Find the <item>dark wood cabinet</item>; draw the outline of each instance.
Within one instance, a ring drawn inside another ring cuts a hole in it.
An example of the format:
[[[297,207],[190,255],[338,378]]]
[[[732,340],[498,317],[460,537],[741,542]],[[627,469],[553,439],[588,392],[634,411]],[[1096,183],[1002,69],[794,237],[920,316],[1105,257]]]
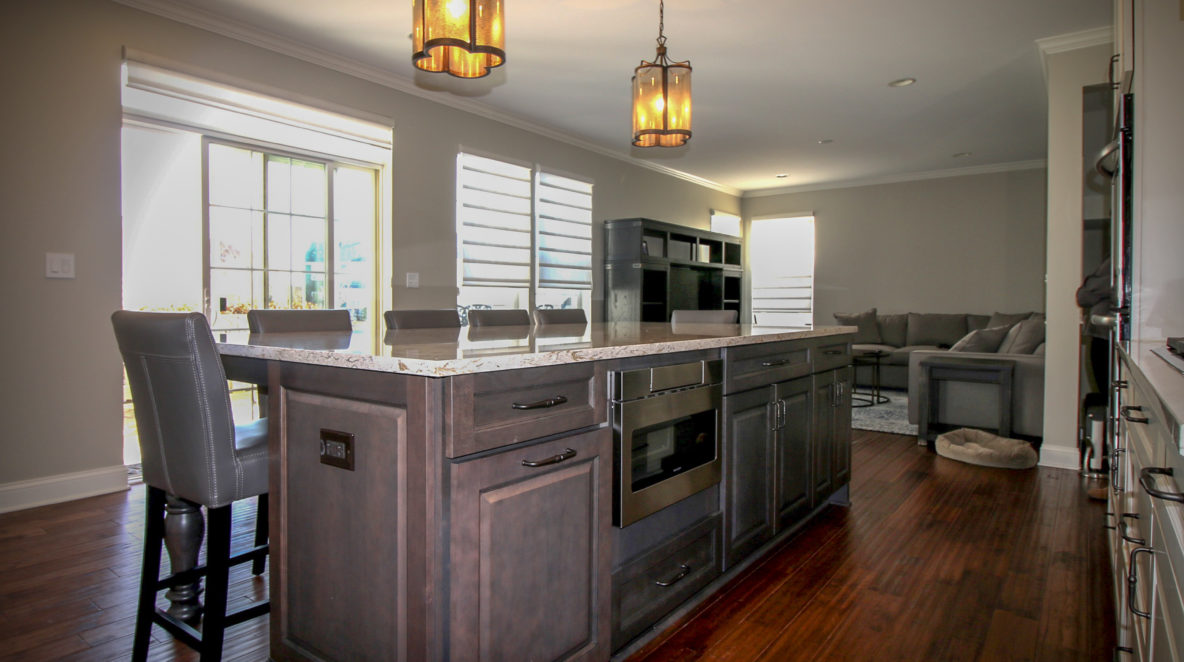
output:
[[[609,658],[611,561],[609,545],[611,524],[611,430],[604,428],[535,445],[517,448],[450,466],[450,658],[457,661],[532,660],[604,660]]]
[[[813,415],[812,484],[813,492],[812,501],[815,506],[819,505],[850,480],[851,407],[851,369],[847,367],[816,373],[813,377]]]
[[[737,237],[641,218],[605,220],[605,320],[613,321],[669,322],[672,311],[678,309],[713,310],[725,309],[740,312],[743,280],[742,245]]]
[[[776,515],[775,532],[791,527],[811,511],[810,469],[811,463],[812,398],[812,380],[808,377],[775,384],[775,405],[781,409],[774,438],[776,463],[775,496]]]
[[[725,567],[730,567],[773,536],[775,523],[774,488],[775,423],[777,407],[772,385],[727,396],[723,398],[724,434],[723,499],[724,505]]]

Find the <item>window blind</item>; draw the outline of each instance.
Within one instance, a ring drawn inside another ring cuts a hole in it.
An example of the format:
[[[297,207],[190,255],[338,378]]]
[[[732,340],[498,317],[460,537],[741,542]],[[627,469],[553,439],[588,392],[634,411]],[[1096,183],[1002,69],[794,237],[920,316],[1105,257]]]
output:
[[[531,169],[462,152],[458,157],[458,230],[460,249],[460,281],[462,286],[529,288],[531,281],[532,193]]]
[[[751,227],[750,248],[752,278],[751,307],[754,324],[765,326],[811,326],[813,322],[814,220],[812,216],[762,219],[753,222]]]
[[[538,288],[592,290],[592,184],[539,171],[536,189],[536,220],[538,267]]]

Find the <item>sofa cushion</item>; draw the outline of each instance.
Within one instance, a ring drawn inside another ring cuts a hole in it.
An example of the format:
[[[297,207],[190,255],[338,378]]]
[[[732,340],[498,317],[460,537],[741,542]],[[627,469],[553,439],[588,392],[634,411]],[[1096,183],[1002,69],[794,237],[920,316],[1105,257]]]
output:
[[[967,325],[967,331],[969,332],[982,329],[989,327],[990,316],[973,314],[966,315]]]
[[[1010,331],[1011,326],[998,326],[984,329],[976,330],[970,332],[951,347],[949,351],[962,352],[995,352]]]
[[[863,354],[867,354],[878,351],[886,353],[890,353],[896,349],[895,347],[885,344],[871,343],[853,343],[852,348],[853,354],[858,355]]]
[[[878,315],[877,319],[882,344],[890,345],[894,347],[901,347],[907,344],[908,314],[890,314],[886,315]]]
[[[1032,354],[1040,344],[1044,343],[1045,335],[1045,323],[1042,315],[1038,318],[1034,317],[1018,323],[1011,328],[997,350],[1001,354]]]
[[[1002,326],[1010,327],[1030,317],[1033,314],[1029,312],[1011,314],[995,312],[988,320],[987,328]]]
[[[907,345],[936,345],[940,347],[947,347],[951,346],[967,334],[966,314],[930,314],[908,313]]]
[[[909,361],[909,356],[915,351],[933,351],[941,349],[935,345],[906,345],[906,346],[892,349],[890,354],[882,359],[882,364],[887,365],[908,365]]]
[[[881,340],[875,308],[871,308],[867,311],[858,314],[834,313],[835,320],[841,325],[856,326],[858,329],[853,340],[855,344],[879,344]]]

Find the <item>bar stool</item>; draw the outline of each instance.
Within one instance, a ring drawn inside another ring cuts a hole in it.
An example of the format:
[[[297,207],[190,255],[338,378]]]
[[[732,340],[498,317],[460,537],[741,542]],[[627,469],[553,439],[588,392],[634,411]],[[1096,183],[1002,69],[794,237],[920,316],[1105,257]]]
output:
[[[345,309],[314,309],[310,310],[268,309],[252,309],[246,314],[250,333],[318,332],[323,331],[352,331],[352,325],[349,311]]]
[[[734,310],[691,310],[682,309],[672,311],[671,323],[707,323],[736,324],[738,320],[738,312]]]
[[[535,312],[535,320],[538,325],[558,324],[568,325],[572,324],[577,325],[587,324],[587,318],[584,310],[579,308],[569,308],[567,309],[537,309]]]
[[[530,317],[528,311],[521,309],[477,309],[469,311],[468,318],[470,327],[495,326],[505,326],[530,325]]]
[[[384,318],[389,330],[434,328],[460,328],[460,317],[455,309],[420,309],[418,310],[390,310],[384,312]]]
[[[225,628],[269,612],[269,601],[259,601],[233,613],[226,613],[229,568],[250,561],[259,575],[268,551],[267,532],[268,451],[266,418],[235,427],[227,382],[208,322],[201,313],[152,313],[116,311],[111,320],[126,369],[135,408],[147,495],[145,537],[132,660],[146,660],[153,623],[200,652],[203,661],[220,659]],[[258,496],[259,512],[254,549],[230,556],[231,503]],[[203,527],[200,506],[207,508],[208,530],[206,566],[197,565]],[[172,574],[160,579],[161,545],[167,538]],[[166,611],[156,607],[157,592],[168,588],[173,607]],[[207,580],[204,611],[197,599],[201,577]],[[200,633],[193,625],[202,620]]]

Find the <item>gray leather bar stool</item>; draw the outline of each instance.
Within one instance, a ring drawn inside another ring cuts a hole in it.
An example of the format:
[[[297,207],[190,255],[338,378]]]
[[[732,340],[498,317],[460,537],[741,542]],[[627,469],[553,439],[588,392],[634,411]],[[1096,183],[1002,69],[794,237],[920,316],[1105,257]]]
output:
[[[672,323],[707,323],[736,324],[738,320],[738,312],[734,310],[673,310],[671,320]]]
[[[528,311],[521,309],[477,309],[468,311],[468,318],[470,327],[530,325],[530,317]]]
[[[454,309],[419,309],[415,310],[391,310],[383,312],[388,330],[409,329],[440,328],[460,328],[460,318],[458,312]]]
[[[568,309],[538,309],[534,312],[537,325],[570,324],[578,325],[587,323],[587,317],[584,310],[579,308],[572,308]]]
[[[137,422],[147,496],[145,535],[132,660],[146,660],[153,623],[200,652],[202,661],[221,659],[224,628],[267,613],[271,605],[265,599],[232,613],[226,613],[229,568],[252,561],[258,575],[268,551],[267,534],[268,451],[266,418],[239,426],[234,425],[227,381],[207,320],[201,313],[152,313],[116,311],[111,320],[127,372]],[[231,503],[253,497],[260,499],[255,544],[249,551],[230,556]],[[208,529],[206,565],[197,565],[203,526],[200,507],[207,509]],[[160,579],[161,547],[166,538],[166,529],[172,575]],[[157,592],[168,588],[173,607],[166,611],[156,607]],[[202,576],[206,581],[204,611],[197,598]],[[201,632],[193,626],[201,619]]]
[[[250,333],[318,332],[323,331],[351,331],[352,327],[349,311],[344,309],[332,309],[326,310],[252,309],[246,314]]]

